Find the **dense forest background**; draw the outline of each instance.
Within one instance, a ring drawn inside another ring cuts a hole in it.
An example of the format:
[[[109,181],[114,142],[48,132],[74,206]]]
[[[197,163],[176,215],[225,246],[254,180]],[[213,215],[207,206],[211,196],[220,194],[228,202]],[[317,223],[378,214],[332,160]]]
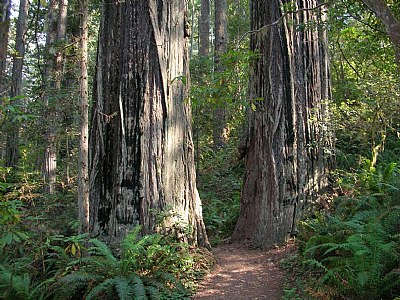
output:
[[[189,299],[195,288],[194,282],[206,273],[212,260],[207,251],[193,246],[213,246],[242,236],[237,222],[240,217],[243,180],[249,160],[248,146],[249,116],[263,112],[263,99],[250,96],[254,90],[255,66],[264,52],[251,51],[263,29],[254,29],[254,7],[262,1],[234,0],[192,0],[185,2],[184,37],[187,41],[190,73],[175,78],[168,84],[191,89],[180,94],[184,105],[190,105],[193,152],[197,187],[202,205],[202,221],[194,196],[193,203],[196,218],[184,220],[162,205],[157,204],[146,212],[149,217],[117,241],[88,232],[91,226],[89,218],[89,165],[90,139],[100,131],[93,125],[99,101],[98,88],[102,79],[112,77],[113,63],[107,72],[99,71],[99,52],[106,53],[111,61],[119,47],[126,47],[103,34],[108,27],[109,36],[115,35],[109,22],[120,15],[107,15],[107,4],[100,1],[51,0],[14,1],[0,0],[0,13],[0,295],[0,299]],[[280,15],[278,19],[265,20],[264,29],[274,28],[282,23],[295,32],[326,33],[329,56],[329,97],[321,99],[325,117],[322,122],[310,109],[310,122],[318,123],[318,128],[329,129],[330,147],[320,148],[329,159],[329,181],[302,209],[302,215],[287,235],[256,246],[269,247],[284,238],[297,246],[296,254],[283,263],[298,279],[287,292],[289,299],[394,299],[400,295],[400,176],[400,125],[399,40],[400,1],[372,1],[341,0],[315,3],[314,7],[298,7],[304,1],[275,1]],[[306,11],[314,12],[318,16],[296,24],[296,16]],[[105,114],[102,119],[106,125],[118,119],[117,114]],[[319,146],[309,140],[304,149],[311,152]],[[106,185],[110,177],[103,167],[103,180]],[[193,230],[200,232],[196,241],[190,239]],[[182,167],[189,180],[195,175]],[[148,228],[164,227],[168,229],[152,231]],[[203,221],[208,235],[201,233]],[[185,110],[180,119],[190,116]],[[111,162],[116,152],[109,151]],[[110,147],[119,142],[110,140]]]

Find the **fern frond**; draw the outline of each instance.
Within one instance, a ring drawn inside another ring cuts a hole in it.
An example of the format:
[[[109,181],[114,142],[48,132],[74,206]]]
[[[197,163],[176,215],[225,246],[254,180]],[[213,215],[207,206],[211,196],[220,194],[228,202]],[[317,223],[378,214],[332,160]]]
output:
[[[151,300],[160,300],[161,298],[161,294],[158,288],[154,287],[155,286],[147,285],[149,286],[145,286],[145,290],[148,295],[149,295]]]
[[[89,248],[89,252],[93,255],[104,256],[108,260],[113,263],[115,263],[118,261],[117,260],[112,253],[108,246],[103,242],[97,239],[91,239],[88,241],[94,245]]]
[[[319,261],[315,259],[308,259],[304,261],[303,260],[303,264],[308,266],[316,268],[326,272],[328,272],[328,269]]]
[[[129,280],[133,285],[133,290],[134,298],[140,300],[145,300],[147,299],[146,294],[146,288],[140,276],[134,273],[133,273],[129,276]]]
[[[123,247],[129,248],[131,244],[132,245],[133,245],[137,243],[139,239],[141,230],[142,230],[142,226],[138,225],[136,226],[135,226],[133,230],[127,234],[122,243]]]
[[[97,285],[93,288],[90,291],[86,296],[85,300],[98,299],[97,296],[101,293],[111,294],[112,290],[111,290],[114,285],[115,285],[116,281],[116,279],[114,278],[109,278]]]
[[[118,294],[120,300],[128,300],[132,299],[133,293],[133,286],[131,286],[129,280],[125,277],[118,276],[114,278],[114,282],[115,288]]]
[[[385,275],[382,279],[382,284],[383,288],[382,293],[390,292],[392,290],[400,287],[400,273],[397,269],[397,271],[392,271]]]
[[[341,277],[339,277],[337,273],[333,272],[333,270],[328,270],[322,277],[320,280],[320,284],[324,284],[330,282],[331,282],[337,285],[341,283]]]
[[[150,288],[148,287],[153,287],[153,289],[157,289],[159,293],[160,294],[164,292],[168,292],[170,290],[169,287],[167,287],[165,283],[155,278],[145,277],[142,278],[144,285],[145,283],[146,290]]]
[[[71,299],[74,295],[78,293],[79,289],[89,285],[90,282],[95,282],[100,278],[94,274],[78,272],[73,272],[61,278],[58,282],[56,286],[57,290],[57,294],[64,299]]]
[[[23,299],[30,299],[31,280],[29,274],[25,273],[20,275],[14,274],[6,270],[0,277],[0,289],[6,296],[6,298],[11,297],[19,296]]]
[[[157,279],[159,279],[163,282],[167,284],[171,285],[180,292],[183,293],[187,293],[188,290],[186,288],[180,281],[171,274],[170,273],[158,272],[155,275]]]

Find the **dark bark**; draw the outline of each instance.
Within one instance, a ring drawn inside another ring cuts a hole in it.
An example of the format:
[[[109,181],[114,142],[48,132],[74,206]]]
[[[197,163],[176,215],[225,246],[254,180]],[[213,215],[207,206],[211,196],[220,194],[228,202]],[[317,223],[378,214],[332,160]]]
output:
[[[27,17],[29,2],[26,0],[20,0],[19,12],[16,31],[15,52],[13,56],[13,60],[12,81],[11,85],[10,98],[22,95],[22,74],[25,52],[25,47],[27,24]],[[19,157],[18,151],[19,133],[20,128],[19,124],[11,124],[10,132],[7,136],[6,167],[13,167],[17,166]],[[24,102],[20,99],[15,102],[18,106]]]
[[[6,62],[7,54],[7,50],[9,39],[10,14],[11,8],[11,0],[0,0],[0,100],[7,96],[6,79],[7,79],[6,72],[7,60]]]
[[[208,242],[202,218],[201,205],[196,186],[191,129],[190,105],[187,100],[188,62],[185,29],[185,12],[187,8],[184,0],[154,1],[129,0],[125,1],[109,1],[104,4],[101,25],[94,95],[93,117],[90,142],[90,232],[114,238],[121,238],[136,225],[142,225],[145,234],[156,230],[164,232],[171,231],[194,245],[207,246]],[[167,217],[158,225],[156,211],[163,213]],[[185,226],[191,229],[190,233],[183,232],[178,226]]]
[[[245,161],[246,167],[241,199],[241,211],[233,236],[234,240],[249,241],[253,246],[266,248],[285,242],[289,236],[295,234],[297,222],[306,203],[315,200],[315,196],[326,186],[329,167],[329,158],[326,154],[330,149],[332,141],[327,130],[327,108],[324,103],[330,96],[330,91],[326,37],[325,33],[314,28],[306,27],[307,22],[320,22],[323,15],[321,11],[303,11],[289,15],[273,26],[266,26],[280,19],[284,13],[281,9],[283,3],[290,2],[277,0],[269,1],[251,1],[252,30],[263,29],[251,36],[251,49],[260,55],[251,63],[250,98],[256,107],[255,111],[249,109],[248,121],[249,127]],[[296,0],[298,9],[311,8],[317,6],[317,1]]]

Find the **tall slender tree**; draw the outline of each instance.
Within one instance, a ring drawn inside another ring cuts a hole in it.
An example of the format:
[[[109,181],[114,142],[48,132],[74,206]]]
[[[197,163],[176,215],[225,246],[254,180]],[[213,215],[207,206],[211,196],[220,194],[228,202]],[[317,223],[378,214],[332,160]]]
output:
[[[201,205],[196,186],[194,162],[194,147],[192,142],[190,105],[187,101],[188,65],[187,40],[187,5],[185,0],[134,0],[118,1],[114,0],[103,3],[97,64],[97,72],[95,80],[90,147],[90,232],[106,235],[112,238],[121,238],[136,225],[141,224],[145,234],[157,230],[164,232],[173,232],[179,237],[193,244],[208,246],[207,236],[203,222]]]
[[[57,160],[57,122],[58,124],[57,116],[56,99],[55,95],[60,95],[63,71],[63,45],[66,35],[68,4],[68,0],[50,0],[48,11],[46,41],[46,52],[45,83],[46,133],[46,143],[44,163],[44,169],[46,184],[46,191],[49,193],[54,193],[56,184]]]
[[[80,102],[79,135],[78,183],[78,207],[81,232],[89,232],[89,159],[88,155],[89,151],[89,119],[88,110],[89,106],[88,97],[88,6],[89,0],[81,0],[80,3],[80,53],[80,66],[79,89]]]
[[[10,96],[11,98],[22,95],[22,85],[23,67],[25,54],[26,40],[27,22],[27,18],[29,3],[27,0],[20,0],[19,8],[19,12],[16,31],[15,44],[15,51],[13,55],[13,61],[12,78]],[[6,156],[6,166],[10,167],[14,167],[17,165],[19,156],[18,151],[19,134],[20,128],[19,124],[13,124],[10,132],[7,137]],[[22,104],[22,100],[18,99],[18,104]]]
[[[214,54],[215,72],[223,72],[224,68],[221,62],[221,57],[227,50],[228,35],[227,34],[227,4],[226,0],[215,0],[215,39],[214,46],[215,50]],[[228,139],[228,135],[226,109],[221,104],[216,107],[213,113],[214,124],[213,125],[213,139],[214,149],[218,149],[225,145]],[[221,95],[216,95],[217,98]]]
[[[318,5],[318,0],[283,1],[279,0],[263,1],[252,0],[251,5],[251,25],[254,33],[251,37],[251,49],[259,55],[252,61],[249,97],[255,110],[249,108],[247,151],[245,158],[245,175],[241,198],[240,216],[232,238],[239,240],[247,240],[256,247],[269,247],[283,242],[296,231],[296,223],[305,204],[312,199],[326,185],[329,168],[328,148],[332,145],[326,128],[327,124],[326,119],[327,109],[323,102],[330,98],[330,91],[326,34],[322,27],[314,24],[323,24],[324,13],[323,9],[315,9]],[[295,5],[296,13],[287,13],[288,4]]]
[[[45,118],[46,134],[46,145],[44,157],[44,172],[47,192],[51,193],[55,192],[57,160],[56,151],[56,141],[55,124],[53,124],[55,120],[52,102],[50,98],[54,91],[54,85],[52,81],[54,70],[54,61],[53,57],[54,49],[54,45],[57,35],[57,18],[58,0],[49,0],[46,24],[46,46],[44,76],[45,83],[44,105],[46,112]]]
[[[7,89],[6,88],[6,82],[7,76],[6,74],[7,50],[9,39],[10,16],[11,10],[11,0],[0,0],[0,100],[6,96]]]

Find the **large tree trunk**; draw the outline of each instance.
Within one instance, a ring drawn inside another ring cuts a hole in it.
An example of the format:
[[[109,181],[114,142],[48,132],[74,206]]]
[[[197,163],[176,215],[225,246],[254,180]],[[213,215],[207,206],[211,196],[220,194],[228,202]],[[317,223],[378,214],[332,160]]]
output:
[[[44,168],[47,193],[54,193],[56,186],[57,158],[57,128],[59,121],[57,111],[57,104],[62,84],[63,66],[64,61],[63,56],[63,45],[66,35],[68,0],[51,0],[49,6],[47,23],[46,44],[47,59],[45,71],[46,89],[45,93],[46,125],[46,145],[44,163]]]
[[[12,81],[10,95],[11,98],[22,95],[22,72],[25,53],[25,47],[27,24],[27,17],[29,2],[26,0],[20,0],[18,20],[17,23],[15,43],[15,52],[13,56],[13,60]],[[19,155],[18,151],[19,133],[20,128],[19,124],[12,124],[11,132],[7,134],[6,159],[6,167],[13,167],[17,166],[18,162]],[[21,99],[17,101],[17,104],[22,105],[22,100]]]
[[[89,163],[88,159],[89,145],[89,131],[88,100],[88,0],[81,0],[80,5],[80,26],[81,30],[80,37],[80,67],[79,88],[80,99],[79,124],[79,143],[78,176],[78,207],[80,226],[80,232],[89,232]]]
[[[307,10],[317,5],[317,1],[296,0],[296,4],[301,11],[283,18],[282,4],[290,2],[281,0],[257,1],[251,2],[252,29],[260,31],[251,37],[251,49],[260,55],[252,62],[250,84],[250,98],[256,107],[255,111],[249,110],[249,128],[247,145],[245,178],[242,192],[240,216],[232,239],[250,242],[253,246],[266,248],[285,242],[290,235],[295,233],[296,223],[306,202],[312,200],[319,191],[327,185],[328,165],[329,158],[325,156],[332,139],[327,135],[326,122],[327,107],[323,104],[330,96],[326,35],[315,27],[305,26],[322,21],[319,17],[324,15],[321,10]],[[275,26],[267,26],[281,19]]]
[[[125,1],[109,1],[104,5],[101,21],[100,35],[94,95],[93,118],[90,145],[90,228],[92,232],[115,238],[121,238],[136,225],[142,225],[145,234],[158,229],[164,232],[171,231],[194,245],[208,246],[206,233],[202,218],[201,202],[196,188],[190,108],[187,98],[188,67],[186,22],[185,18],[187,9],[185,0],[127,0]],[[157,222],[161,216],[165,216],[163,222]],[[191,230],[185,232],[181,226]]]
[[[214,70],[216,73],[225,71],[221,63],[221,56],[226,53],[228,36],[227,35],[227,4],[226,0],[215,0],[215,49],[214,56],[215,68]],[[216,150],[222,147],[227,143],[228,139],[227,116],[226,117],[227,111],[221,102],[220,104],[213,112],[213,141],[214,149]],[[223,82],[220,84],[224,84]]]
[[[0,0],[0,100],[7,96],[6,81],[7,77],[6,74],[7,50],[9,38],[9,32],[11,4],[11,0]]]
[[[385,0],[362,0],[362,2],[374,12],[378,19],[382,22],[385,27],[387,33],[394,47],[395,51],[396,62],[400,69],[400,23],[398,19],[394,15]]]

